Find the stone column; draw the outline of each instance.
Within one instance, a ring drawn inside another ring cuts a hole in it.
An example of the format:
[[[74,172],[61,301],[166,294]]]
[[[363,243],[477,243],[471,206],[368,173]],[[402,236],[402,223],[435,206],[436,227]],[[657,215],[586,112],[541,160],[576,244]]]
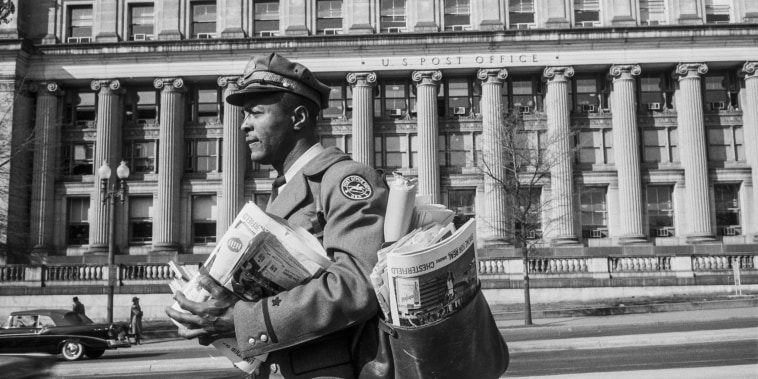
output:
[[[95,35],[95,41],[104,43],[113,42],[118,42],[117,25],[117,0],[102,0],[95,2],[94,14],[95,18],[94,27],[97,28]]]
[[[155,29],[156,39],[161,40],[179,40],[182,38],[179,15],[180,13],[180,0],[165,0],[155,3]]]
[[[54,243],[53,237],[55,205],[54,198],[54,188],[58,158],[58,149],[60,142],[60,119],[58,101],[61,93],[56,82],[41,82],[37,88],[37,98],[34,149],[31,195],[31,225],[30,232],[31,244],[36,253],[51,253]]]
[[[712,228],[708,180],[706,132],[704,122],[700,75],[707,73],[708,67],[702,63],[686,63],[677,65],[675,74],[678,78],[679,84],[676,100],[679,146],[681,153],[681,161],[684,168],[687,204],[686,215],[691,229],[686,233],[688,242],[696,242],[714,240]]]
[[[418,0],[407,2],[407,14],[410,20],[412,26],[411,31],[425,33],[438,32],[440,29],[435,20],[435,16],[436,12],[435,7],[435,2],[431,0]]]
[[[477,75],[478,79],[482,81],[481,113],[483,120],[483,139],[484,172],[484,198],[485,210],[483,220],[485,246],[489,245],[508,244],[511,219],[507,216],[510,210],[505,189],[500,183],[505,182],[506,173],[504,169],[502,135],[499,130],[507,126],[503,124],[503,111],[501,101],[503,89],[503,84],[508,75],[508,70],[504,69],[479,69]]]
[[[221,24],[219,29],[221,30],[220,38],[244,38],[246,35],[243,26],[243,9],[242,0],[223,0],[218,2],[219,11],[217,13],[223,16],[218,18],[218,20]]]
[[[745,62],[741,71],[744,76],[745,84],[744,89],[745,93],[744,97],[745,101],[740,104],[743,112],[743,130],[746,141],[752,141],[745,144],[745,151],[747,155],[748,163],[752,169],[752,204],[758,205],[758,152],[754,147],[755,141],[758,141],[758,61]],[[754,241],[758,243],[758,214],[754,205],[752,213],[753,215],[753,230],[748,232],[753,234]],[[751,148],[750,144],[753,144]]]
[[[639,132],[637,128],[636,107],[636,81],[634,77],[641,73],[640,65],[613,65],[610,70],[610,74],[613,79],[613,88],[611,96],[614,153],[618,179],[619,203],[619,229],[617,235],[620,243],[636,243],[645,241],[642,191],[640,165],[640,153]]]
[[[677,3],[679,12],[678,19],[679,24],[703,24],[704,22],[702,12],[705,8],[700,5],[700,2],[695,0],[676,0],[673,2]]]
[[[283,26],[285,35],[292,36],[306,36],[310,33],[307,27],[306,10],[306,0],[284,0],[279,3],[283,5],[281,15],[285,23]]]
[[[179,215],[180,184],[183,166],[182,162],[184,142],[183,132],[185,111],[183,97],[184,87],[182,78],[158,78],[154,80],[154,88],[161,89],[158,160],[158,194],[155,206],[155,217],[153,221],[153,251],[179,252],[178,233],[181,224],[176,221]]]
[[[634,15],[633,8],[636,8],[636,2],[632,0],[612,0],[612,4],[607,8],[613,13],[611,22],[613,26],[637,26],[636,21],[633,15]]]
[[[353,93],[352,104],[353,113],[352,118],[353,129],[352,142],[353,148],[352,157],[355,161],[374,166],[373,125],[374,110],[373,101],[373,90],[377,83],[377,75],[373,72],[355,72],[347,74],[346,80],[351,85]]]
[[[245,204],[244,193],[244,183],[246,163],[248,159],[244,136],[240,128],[243,118],[240,107],[232,105],[224,101],[222,155],[222,180],[220,205],[218,214],[217,233],[222,234],[231,226],[234,219]],[[240,77],[218,77],[217,83],[224,89],[223,98],[234,92],[238,89],[237,81]]]
[[[438,128],[437,93],[438,85],[442,78],[442,74],[438,69],[428,71],[413,71],[412,78],[417,87],[417,113],[418,121],[417,125],[419,145],[418,195],[431,195],[432,204],[441,202],[440,193],[440,181],[438,157],[438,137],[439,133]]]
[[[501,11],[494,11],[504,6],[499,0],[480,0],[477,14],[479,14],[478,20],[479,30],[503,30],[505,24],[504,20],[500,19],[501,15]],[[474,16],[473,7],[472,3],[472,17]],[[476,25],[476,22],[472,22],[472,25]]]
[[[546,18],[545,27],[550,28],[570,28],[570,9],[568,8],[566,0],[543,0],[545,5],[545,10],[546,16],[541,16],[544,20]]]
[[[569,106],[569,78],[573,77],[574,71],[573,67],[546,67],[543,74],[547,81],[547,89],[545,101],[548,134],[547,147],[548,151],[547,164],[550,171],[551,181],[551,197],[548,208],[550,216],[544,227],[552,231],[552,243],[556,245],[578,243],[574,227],[574,209],[572,163],[573,162]]]
[[[97,133],[94,152],[94,181],[90,206],[92,217],[90,224],[90,251],[103,253],[108,251],[108,239],[109,213],[108,206],[102,202],[103,198],[100,192],[100,178],[98,174],[98,168],[106,161],[114,174],[122,158],[121,153],[123,111],[121,101],[122,89],[118,80],[93,80],[90,88],[98,92],[96,127]],[[108,178],[108,189],[114,184],[116,175],[112,174],[112,178]]]
[[[371,19],[372,14],[371,1],[369,0],[353,0],[344,2],[345,10],[345,22],[348,27],[348,32],[351,34],[370,34],[374,32]]]

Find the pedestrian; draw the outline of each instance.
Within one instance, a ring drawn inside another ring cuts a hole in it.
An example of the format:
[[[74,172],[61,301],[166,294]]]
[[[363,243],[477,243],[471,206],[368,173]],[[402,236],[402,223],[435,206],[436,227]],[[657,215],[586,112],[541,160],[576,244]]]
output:
[[[322,147],[315,129],[318,112],[328,107],[330,88],[317,80],[307,67],[274,54],[252,56],[239,82],[239,90],[226,97],[227,103],[242,107],[245,116],[241,127],[253,162],[273,166],[278,175],[275,184],[284,183],[274,190],[266,211],[323,238],[322,243],[333,263],[322,275],[299,286],[255,302],[237,301],[207,276],[201,282],[214,297],[208,302],[198,303],[187,300],[179,290],[174,297],[187,314],[167,308],[169,316],[191,327],[179,332],[186,338],[200,337],[202,343],[234,331],[243,357],[247,358],[270,352],[270,356],[257,375],[261,377],[318,377],[355,378],[381,365],[377,359],[378,341],[377,312],[379,308],[369,275],[377,260],[376,253],[382,242],[388,190],[383,178],[371,167],[354,161],[339,149]]]
[[[83,315],[85,315],[85,308],[83,304],[79,301],[78,297],[73,297],[73,305],[72,310],[77,313]]]
[[[137,345],[141,344],[142,322],[143,313],[139,304],[139,297],[133,297],[132,299],[131,314],[130,319],[131,331],[134,336],[135,342]]]

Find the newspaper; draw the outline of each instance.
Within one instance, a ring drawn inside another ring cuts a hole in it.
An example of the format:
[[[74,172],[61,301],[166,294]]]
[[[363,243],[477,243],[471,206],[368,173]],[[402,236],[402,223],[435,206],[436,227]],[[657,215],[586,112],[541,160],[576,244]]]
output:
[[[245,301],[254,301],[294,287],[322,273],[331,263],[326,252],[315,237],[302,228],[289,225],[285,220],[267,214],[250,201],[243,208],[204,263],[202,269],[220,284]],[[188,299],[197,302],[207,301],[211,295],[198,284],[199,272],[191,273],[170,261],[170,266],[178,278],[168,284],[174,292],[181,290]],[[227,338],[214,341],[212,345],[233,362],[236,367],[250,374],[266,360],[267,355],[247,359],[243,359],[235,338]],[[186,312],[175,302],[172,307],[178,311]],[[187,327],[172,319],[181,328]]]
[[[412,219],[417,188],[416,179],[403,176],[401,173],[395,172],[393,175],[394,179],[389,185],[390,189],[388,197],[387,208],[385,215],[384,236],[384,241],[396,241],[409,232]]]
[[[475,242],[475,220],[471,219],[456,231],[453,224],[433,224],[414,230],[391,246],[380,252],[379,260],[386,264],[386,268],[376,270],[371,275],[382,309],[389,308],[389,315],[385,314],[385,318],[395,325],[409,327],[420,326],[433,323],[448,316],[470,301],[476,293],[478,283]]]

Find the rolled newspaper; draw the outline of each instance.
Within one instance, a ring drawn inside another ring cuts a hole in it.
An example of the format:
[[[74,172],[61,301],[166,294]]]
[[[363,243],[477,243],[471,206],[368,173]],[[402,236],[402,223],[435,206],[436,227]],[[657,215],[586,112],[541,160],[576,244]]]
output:
[[[401,173],[393,173],[394,179],[390,185],[387,208],[385,215],[384,230],[384,237],[385,241],[395,241],[408,233],[413,214],[417,188],[416,179],[403,176]]]

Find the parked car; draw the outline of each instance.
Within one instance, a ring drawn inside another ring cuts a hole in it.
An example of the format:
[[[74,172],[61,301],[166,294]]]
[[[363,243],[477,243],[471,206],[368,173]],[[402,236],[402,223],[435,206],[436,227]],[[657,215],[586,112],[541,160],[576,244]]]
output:
[[[35,379],[52,378],[52,369],[56,362],[56,358],[52,356],[42,355],[0,355],[0,371],[5,378],[24,379]]]
[[[43,353],[56,354],[61,353],[64,358],[71,361],[79,359],[84,355],[93,359],[102,356],[105,350],[132,346],[127,336],[128,324],[124,323],[104,324],[97,324],[87,317],[69,310],[53,309],[37,309],[22,311],[12,312],[6,321],[0,329],[0,353],[8,354],[25,353]]]

